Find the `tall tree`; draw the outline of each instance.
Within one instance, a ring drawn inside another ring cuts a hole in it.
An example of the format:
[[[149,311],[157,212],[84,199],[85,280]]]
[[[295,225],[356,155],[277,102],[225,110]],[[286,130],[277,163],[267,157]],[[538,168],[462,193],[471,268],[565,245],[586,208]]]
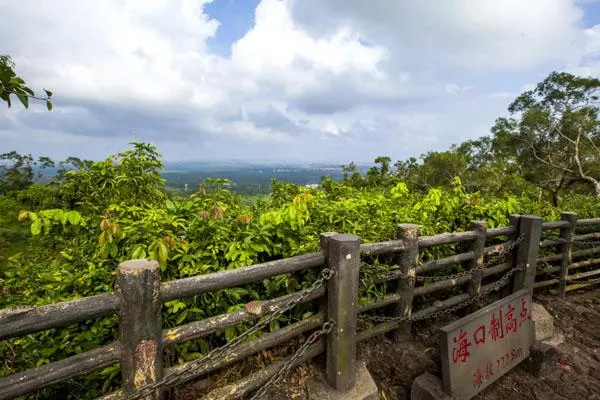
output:
[[[599,79],[588,77],[580,77],[567,73],[553,72],[533,89],[525,92],[515,99],[509,106],[510,118],[499,118],[492,129],[494,153],[505,156],[511,161],[517,164],[524,177],[542,188],[550,191],[555,197],[562,188],[575,183],[585,183],[595,195],[600,196],[600,127],[598,103]]]

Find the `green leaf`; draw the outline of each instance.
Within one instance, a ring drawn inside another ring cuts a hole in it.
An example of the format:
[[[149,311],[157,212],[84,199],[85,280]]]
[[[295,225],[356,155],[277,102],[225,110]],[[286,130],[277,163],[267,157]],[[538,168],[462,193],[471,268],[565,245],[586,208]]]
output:
[[[274,320],[270,322],[269,327],[270,332],[273,332],[280,329],[280,326],[278,321],[276,320]]]
[[[72,210],[73,211],[69,211],[66,213],[66,217],[69,223],[73,225],[80,225],[82,221],[82,218],[80,213]]]
[[[53,105],[50,101],[46,101],[46,104],[48,111],[51,111],[53,107]]]
[[[225,329],[225,337],[228,342],[235,338],[236,336],[236,334],[235,327],[229,327]]]
[[[23,94],[19,93],[15,93],[18,98],[21,102],[25,108],[28,108],[29,104],[29,100],[27,96]]]
[[[165,203],[165,207],[167,211],[172,212],[176,210],[174,202],[170,200],[166,200]]]
[[[45,92],[47,96],[47,97],[51,97],[53,94],[52,92],[46,89],[43,89]]]
[[[41,219],[37,219],[32,223],[31,228],[31,234],[35,236],[40,234],[41,233],[43,224]]]
[[[166,265],[168,254],[168,250],[165,244],[161,241],[159,242],[158,243],[158,260],[161,267],[162,268],[166,267]]]

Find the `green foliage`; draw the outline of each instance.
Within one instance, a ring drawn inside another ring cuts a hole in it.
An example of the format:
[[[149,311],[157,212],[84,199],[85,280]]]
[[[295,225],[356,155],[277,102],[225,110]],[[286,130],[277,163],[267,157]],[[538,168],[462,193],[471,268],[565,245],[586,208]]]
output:
[[[7,55],[0,55],[0,100],[4,100],[9,108],[11,107],[11,95],[16,96],[25,108],[29,108],[29,99],[41,100],[45,102],[48,110],[50,111],[53,106],[50,100],[53,93],[51,91],[44,89],[46,96],[44,99],[36,96],[33,90],[28,87],[23,79],[14,72],[15,65],[11,58]]]
[[[556,195],[560,190],[577,188],[574,184],[580,183],[586,185],[587,192],[600,195],[600,152],[598,148],[600,144],[600,122],[598,118],[598,92],[600,88],[600,80],[595,78],[578,77],[570,74],[553,72],[533,89],[525,92],[516,98],[509,107],[512,118],[499,118],[493,128],[492,150],[496,156],[516,163],[520,172],[527,180]]]
[[[33,185],[0,198],[0,255],[0,307],[46,304],[113,291],[114,273],[119,263],[133,258],[147,258],[159,261],[162,281],[226,270],[319,250],[319,233],[330,231],[358,234],[364,243],[392,239],[398,223],[419,223],[422,235],[465,230],[471,220],[486,220],[491,228],[507,225],[510,214],[534,214],[555,220],[561,211],[524,186],[521,192],[481,190],[463,183],[472,176],[469,167],[471,155],[462,148],[446,153],[428,153],[425,166],[410,161],[391,170],[389,157],[378,158],[378,166],[362,177],[352,165],[346,167],[347,177],[342,183],[325,177],[320,189],[309,189],[293,184],[274,181],[268,197],[249,202],[228,189],[229,180],[214,179],[203,182],[196,193],[186,198],[170,198],[164,193],[160,158],[154,147],[135,142],[132,149],[95,163],[72,159],[51,185]],[[6,341],[0,343],[0,357],[6,361],[0,368],[0,375],[6,375],[73,355],[108,343],[116,339],[116,320],[110,317]],[[318,271],[313,270],[267,279],[259,283],[165,303],[163,310],[164,326],[171,327],[239,309],[249,301],[276,297],[307,287],[316,279]],[[168,358],[174,362],[197,358],[214,346],[222,344],[247,328],[247,324],[241,324],[205,338],[168,349]],[[119,367],[111,366],[67,388],[74,398],[91,398],[113,389],[119,384]],[[600,215],[600,201],[594,197],[571,194],[563,198],[562,209],[580,212],[583,217]],[[310,305],[303,305],[272,323],[269,329],[273,330],[307,316],[316,310]],[[361,301],[384,294],[387,289],[366,276],[361,278]],[[424,260],[451,254],[456,250],[452,245],[423,252]],[[55,398],[61,394],[49,389],[39,393],[37,398]],[[412,174],[418,174],[427,184],[411,181]]]

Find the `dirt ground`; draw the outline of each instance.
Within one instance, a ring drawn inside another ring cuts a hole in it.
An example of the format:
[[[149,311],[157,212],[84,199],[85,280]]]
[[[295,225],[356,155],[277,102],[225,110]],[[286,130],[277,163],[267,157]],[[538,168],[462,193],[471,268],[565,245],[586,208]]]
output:
[[[513,400],[543,400],[566,399],[587,400],[600,399],[600,293],[593,290],[582,290],[567,294],[565,300],[550,294],[536,294],[534,300],[544,306],[555,319],[555,326],[564,333],[565,341],[559,348],[559,360],[554,370],[543,378],[537,378],[525,371],[522,366],[518,366],[479,394],[475,399],[480,400],[503,400],[509,398]],[[414,378],[426,371],[440,376],[439,366],[439,355],[437,347],[438,328],[447,324],[451,320],[439,320],[434,323],[421,323],[413,327],[415,341],[411,344],[395,345],[385,337],[378,337],[360,344],[359,349],[359,357],[367,362],[367,367],[380,390],[380,398],[386,400],[410,399],[410,388]],[[301,400],[306,399],[306,382],[318,371],[313,363],[300,368],[292,375],[288,377],[270,391],[269,400],[279,400],[288,399]],[[185,399],[200,398],[211,388],[199,391],[188,388],[183,390]]]
[[[513,400],[600,399],[600,296],[597,291],[589,290],[571,293],[564,299],[548,294],[536,295],[534,300],[544,306],[555,319],[555,325],[564,333],[565,341],[559,348],[559,360],[553,372],[540,379],[534,377],[519,366],[501,378],[477,396],[476,400],[503,400],[509,398]],[[423,372],[428,371],[439,376],[439,355],[437,349],[437,329],[448,321],[442,321],[435,325],[423,325],[415,327],[416,337],[415,343],[409,346],[396,347],[386,340],[376,339],[361,347],[361,355],[366,357],[368,368],[380,389],[382,399],[409,399],[412,380]]]

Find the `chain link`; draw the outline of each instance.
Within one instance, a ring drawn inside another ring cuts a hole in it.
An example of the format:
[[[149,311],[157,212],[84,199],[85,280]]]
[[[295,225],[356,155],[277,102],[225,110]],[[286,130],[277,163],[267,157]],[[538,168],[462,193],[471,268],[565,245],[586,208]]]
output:
[[[508,246],[500,251],[496,257],[481,265],[468,270],[462,271],[451,275],[435,276],[420,276],[401,273],[398,266],[394,266],[390,269],[375,265],[362,262],[361,267],[362,270],[375,273],[379,279],[387,280],[396,279],[408,280],[422,282],[433,282],[451,279],[458,279],[467,276],[469,276],[476,272],[497,264],[506,257],[506,255],[519,245],[523,241],[526,236],[521,235]]]
[[[216,358],[222,354],[227,350],[233,348],[247,338],[260,331],[281,316],[281,315],[290,310],[310,296],[314,291],[318,289],[328,280],[333,276],[334,272],[331,269],[323,268],[319,277],[309,288],[303,290],[302,295],[296,298],[290,300],[280,308],[276,308],[268,317],[254,325],[224,345],[214,349],[209,352],[203,357],[190,362],[183,368],[175,372],[168,374],[159,381],[145,386],[139,389],[134,393],[122,397],[122,399],[129,400],[135,400],[143,398],[152,394],[158,389],[174,386],[185,381],[190,373],[201,366],[206,362]]]
[[[293,356],[288,359],[277,373],[270,378],[251,398],[250,400],[255,400],[262,399],[269,389],[278,382],[293,368],[295,363],[308,349],[314,343],[322,336],[329,334],[332,330],[334,326],[334,322],[330,320],[324,324],[319,330],[313,332],[303,344],[298,349]]]
[[[423,315],[416,317],[411,316],[393,317],[370,315],[359,315],[359,321],[380,322],[394,322],[398,323],[411,321],[411,322],[428,319],[432,319],[453,314],[456,311],[472,304],[482,299],[494,291],[496,291],[503,287],[506,281],[517,271],[523,271],[529,268],[529,265],[515,267],[511,269],[501,278],[489,287],[481,291],[481,293],[468,299],[461,303],[435,312],[430,314]]]

